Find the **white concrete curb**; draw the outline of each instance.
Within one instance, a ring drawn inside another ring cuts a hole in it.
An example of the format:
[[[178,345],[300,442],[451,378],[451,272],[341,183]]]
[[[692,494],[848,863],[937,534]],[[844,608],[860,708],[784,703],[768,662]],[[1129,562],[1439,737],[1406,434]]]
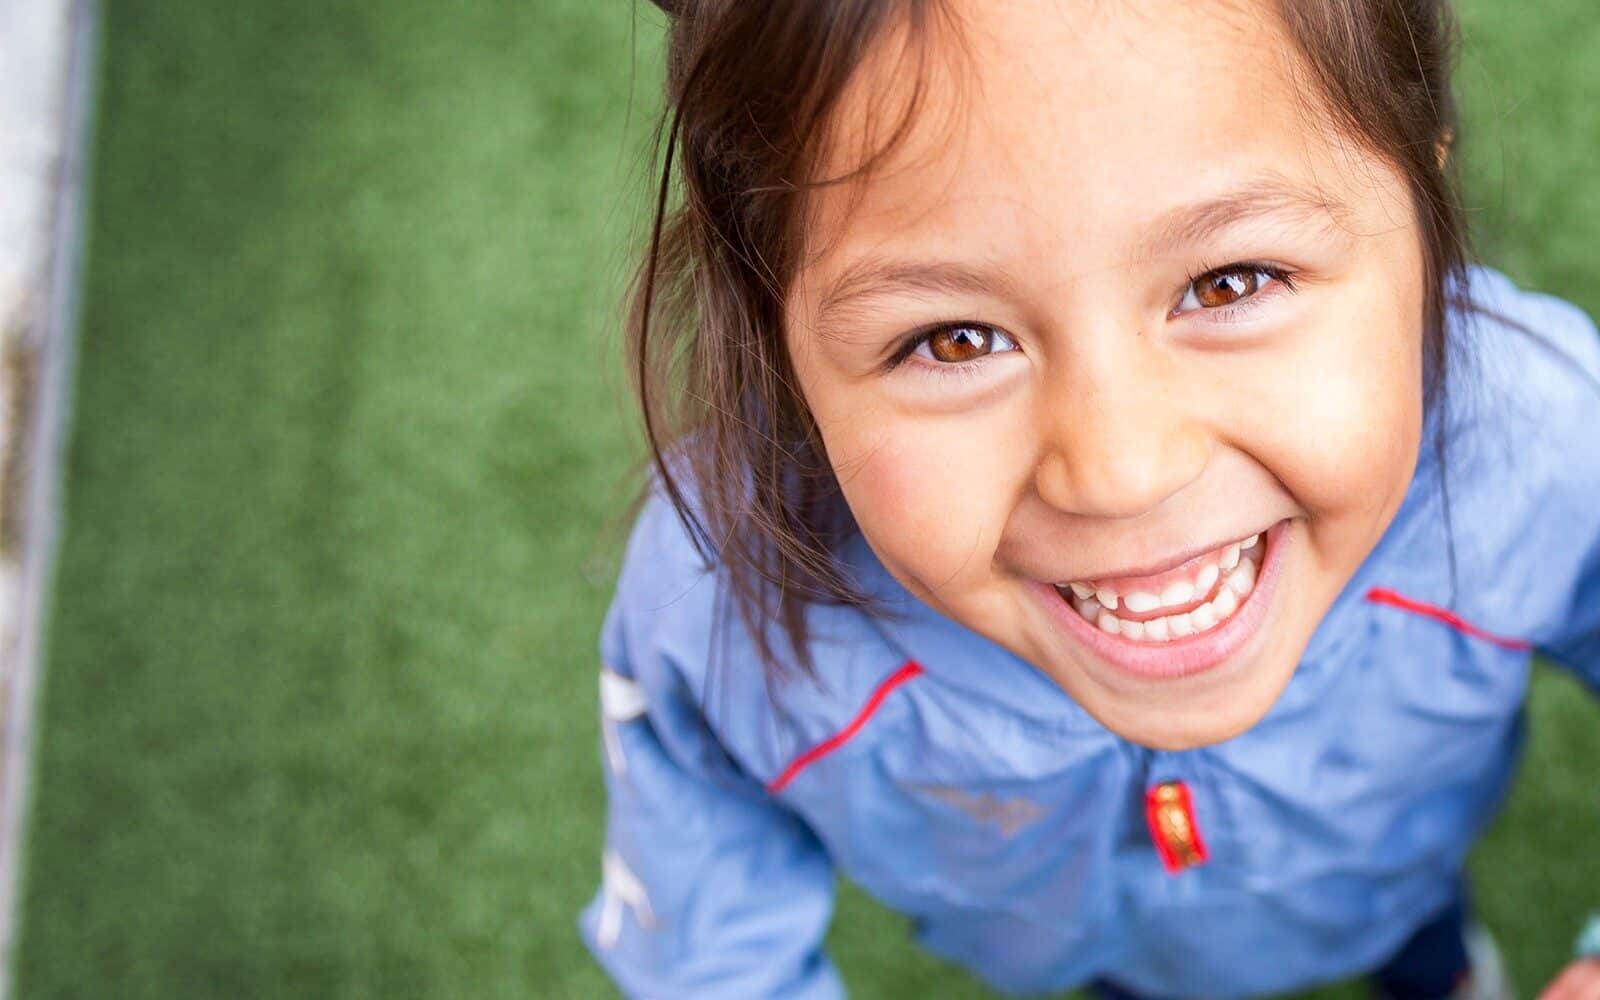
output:
[[[34,717],[58,537],[59,489],[70,405],[86,190],[85,167],[90,134],[99,11],[96,0],[0,0],[0,234],[0,432],[0,456],[4,461],[0,545],[0,803],[0,1000],[12,993],[34,738]]]

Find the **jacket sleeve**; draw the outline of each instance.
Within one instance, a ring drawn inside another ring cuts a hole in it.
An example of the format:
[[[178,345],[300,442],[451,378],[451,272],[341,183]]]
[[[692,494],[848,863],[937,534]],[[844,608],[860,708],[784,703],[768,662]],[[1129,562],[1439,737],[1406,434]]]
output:
[[[1600,537],[1592,540],[1562,634],[1555,641],[1540,646],[1540,652],[1577,673],[1593,691],[1600,695]]]
[[[663,665],[645,629],[629,628],[621,595],[609,614],[603,634],[600,681],[602,760],[610,800],[600,890],[580,917],[580,929],[591,951],[627,996],[650,998],[837,998],[845,995],[834,968],[820,950],[834,903],[832,865],[808,827],[767,795],[759,783],[731,762],[707,724],[680,673]]]
[[[1537,650],[1576,673],[1594,691],[1600,695],[1600,448],[1596,447],[1595,431],[1600,424],[1600,337],[1592,320],[1575,306],[1549,296],[1527,294],[1528,324],[1540,331],[1538,361],[1519,374],[1529,396],[1541,405],[1528,408],[1533,418],[1524,425],[1523,438],[1545,456],[1542,478],[1552,484],[1540,496],[1536,517],[1555,533],[1537,549],[1541,564],[1567,583],[1570,594],[1549,635],[1538,637]]]

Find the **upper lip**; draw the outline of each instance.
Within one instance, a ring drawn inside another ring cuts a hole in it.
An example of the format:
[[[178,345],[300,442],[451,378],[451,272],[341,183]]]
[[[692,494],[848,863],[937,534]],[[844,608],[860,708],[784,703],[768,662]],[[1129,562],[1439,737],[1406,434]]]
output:
[[[1154,576],[1177,568],[1203,555],[1237,542],[1242,542],[1266,529],[1259,529],[1240,536],[1229,538],[1222,541],[1195,546],[1158,562],[1136,567],[1123,567],[1091,576],[1066,579],[1058,578],[1054,583],[1063,584],[1074,582],[1081,583],[1094,580],[1109,580],[1132,577]]]

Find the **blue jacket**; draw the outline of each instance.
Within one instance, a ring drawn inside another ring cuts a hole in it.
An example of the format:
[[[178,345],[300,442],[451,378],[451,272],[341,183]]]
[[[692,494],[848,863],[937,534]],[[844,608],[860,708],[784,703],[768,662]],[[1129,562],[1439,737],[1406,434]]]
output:
[[[1426,446],[1401,512],[1321,623],[1283,696],[1255,728],[1223,744],[1181,752],[1150,751],[1110,733],[1028,663],[932,611],[900,588],[857,537],[841,555],[896,615],[880,621],[843,608],[812,609],[819,682],[788,682],[770,696],[745,636],[720,614],[716,570],[700,563],[672,510],[658,498],[641,513],[601,641],[603,764],[610,793],[602,888],[579,922],[593,953],[630,997],[838,997],[844,988],[819,946],[830,917],[835,868],[912,921],[921,944],[1011,993],[1062,990],[1102,975],[1140,992],[1178,997],[1273,994],[1373,969],[1454,893],[1470,845],[1499,808],[1512,776],[1533,649],[1600,685],[1600,340],[1582,312],[1479,268],[1470,277],[1471,295],[1494,316],[1452,315],[1469,345],[1451,394],[1448,479],[1459,587],[1452,586],[1437,463]],[[1205,862],[1169,873],[1148,792],[1170,782],[1182,790]]]

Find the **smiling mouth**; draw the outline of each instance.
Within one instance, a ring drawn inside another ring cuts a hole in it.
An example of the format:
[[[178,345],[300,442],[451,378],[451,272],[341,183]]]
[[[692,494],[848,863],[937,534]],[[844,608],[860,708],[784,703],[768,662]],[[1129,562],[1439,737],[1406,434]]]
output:
[[[1142,577],[1124,577],[1113,580],[1081,581],[1054,585],[1057,594],[1080,617],[1106,634],[1141,643],[1162,644],[1212,631],[1235,617],[1256,587],[1268,544],[1265,532],[1199,555],[1173,570]]]

